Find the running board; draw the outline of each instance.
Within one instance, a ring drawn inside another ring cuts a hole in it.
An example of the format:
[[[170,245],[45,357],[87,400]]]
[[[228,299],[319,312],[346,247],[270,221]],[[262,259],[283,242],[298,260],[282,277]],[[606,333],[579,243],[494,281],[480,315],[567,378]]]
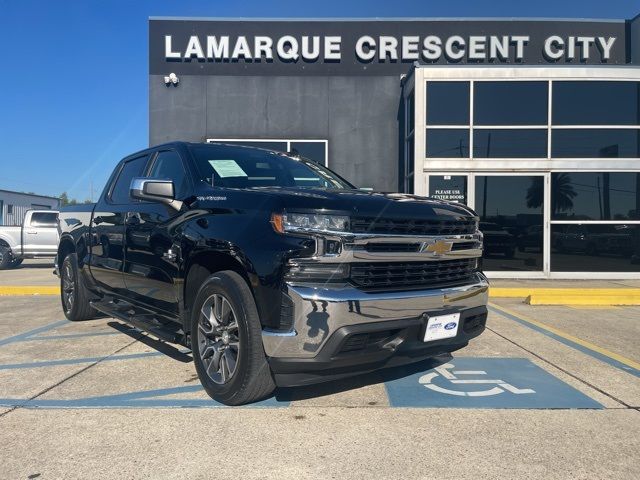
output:
[[[186,345],[184,333],[181,329],[175,330],[170,329],[164,324],[157,319],[156,315],[147,311],[142,310],[124,302],[117,302],[110,300],[104,300],[100,301],[91,301],[90,303],[93,308],[108,316],[121,320],[138,328],[166,342],[182,345]]]

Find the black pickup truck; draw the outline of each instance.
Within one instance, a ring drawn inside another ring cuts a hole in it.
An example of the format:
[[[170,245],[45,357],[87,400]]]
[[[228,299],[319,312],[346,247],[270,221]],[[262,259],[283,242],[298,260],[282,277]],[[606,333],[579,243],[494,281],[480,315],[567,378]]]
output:
[[[60,240],[55,267],[61,282],[62,307],[68,320],[82,320],[104,315],[128,322],[163,340],[191,348],[196,370],[207,393],[218,402],[236,406],[269,396],[276,386],[304,385],[416,361],[459,349],[485,329],[488,283],[478,266],[483,244],[476,214],[465,206],[411,195],[361,191],[323,166],[292,154],[232,145],[173,142],[136,153],[120,161],[96,204],[63,209],[59,215]]]

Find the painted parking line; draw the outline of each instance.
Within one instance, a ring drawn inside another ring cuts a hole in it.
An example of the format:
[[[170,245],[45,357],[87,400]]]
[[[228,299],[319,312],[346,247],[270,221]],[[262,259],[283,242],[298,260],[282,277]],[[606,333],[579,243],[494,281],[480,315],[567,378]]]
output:
[[[67,334],[55,335],[35,336],[31,336],[24,339],[21,341],[39,341],[62,340],[87,337],[108,336],[118,335],[122,335],[122,332],[116,331],[111,332],[107,331],[105,332],[91,332],[85,333]],[[136,331],[132,330],[134,333]]]
[[[176,387],[101,396],[72,399],[36,399],[0,398],[0,406],[7,407],[18,407],[30,409],[73,409],[84,408],[117,409],[168,408],[229,408],[226,406],[209,398],[201,399],[179,398],[160,398],[172,395],[199,392],[205,391],[200,385]],[[278,408],[290,406],[290,401],[272,397],[243,407],[254,408]]]
[[[0,339],[0,346],[2,346],[16,342],[21,341],[38,334],[55,329],[66,324],[70,324],[69,320],[60,320],[62,321],[55,322],[14,336],[3,339]]]
[[[151,357],[166,356],[166,354],[161,352],[143,352],[132,354],[120,355],[101,357],[88,357],[72,359],[64,359],[44,361],[10,364],[0,364],[0,370],[7,370],[26,369],[50,367],[65,365],[70,365],[86,363],[103,362],[108,362],[137,359]],[[189,350],[181,351],[179,352],[184,353],[189,352]]]
[[[452,408],[534,409],[602,409],[602,405],[544,370],[525,358],[482,358],[460,357],[452,359],[423,372],[416,372],[407,376],[385,380],[385,385],[390,405],[394,407]]]
[[[601,361],[640,378],[640,363],[639,363],[587,341],[581,339],[559,329],[550,326],[521,314],[514,312],[507,308],[490,303],[488,308],[491,311],[545,335],[566,345]]]

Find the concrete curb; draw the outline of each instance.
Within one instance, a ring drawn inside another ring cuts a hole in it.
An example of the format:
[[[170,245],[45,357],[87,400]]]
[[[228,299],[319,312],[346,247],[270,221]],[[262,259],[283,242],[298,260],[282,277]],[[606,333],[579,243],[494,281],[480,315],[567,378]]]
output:
[[[11,296],[34,295],[50,295],[52,296],[60,294],[60,286],[0,286],[0,296]]]
[[[623,305],[627,306],[640,305],[640,289],[634,288],[538,288],[490,288],[490,298],[523,298],[526,304],[535,305],[574,305],[597,306],[618,306]]]

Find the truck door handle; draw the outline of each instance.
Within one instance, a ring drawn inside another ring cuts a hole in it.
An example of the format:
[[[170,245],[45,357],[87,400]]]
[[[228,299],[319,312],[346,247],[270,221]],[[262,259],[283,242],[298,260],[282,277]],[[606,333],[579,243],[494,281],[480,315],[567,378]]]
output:
[[[141,222],[140,214],[136,212],[129,212],[127,215],[125,223],[128,225],[139,225]]]
[[[34,235],[38,233],[37,230],[27,230],[26,233],[30,235]]]

